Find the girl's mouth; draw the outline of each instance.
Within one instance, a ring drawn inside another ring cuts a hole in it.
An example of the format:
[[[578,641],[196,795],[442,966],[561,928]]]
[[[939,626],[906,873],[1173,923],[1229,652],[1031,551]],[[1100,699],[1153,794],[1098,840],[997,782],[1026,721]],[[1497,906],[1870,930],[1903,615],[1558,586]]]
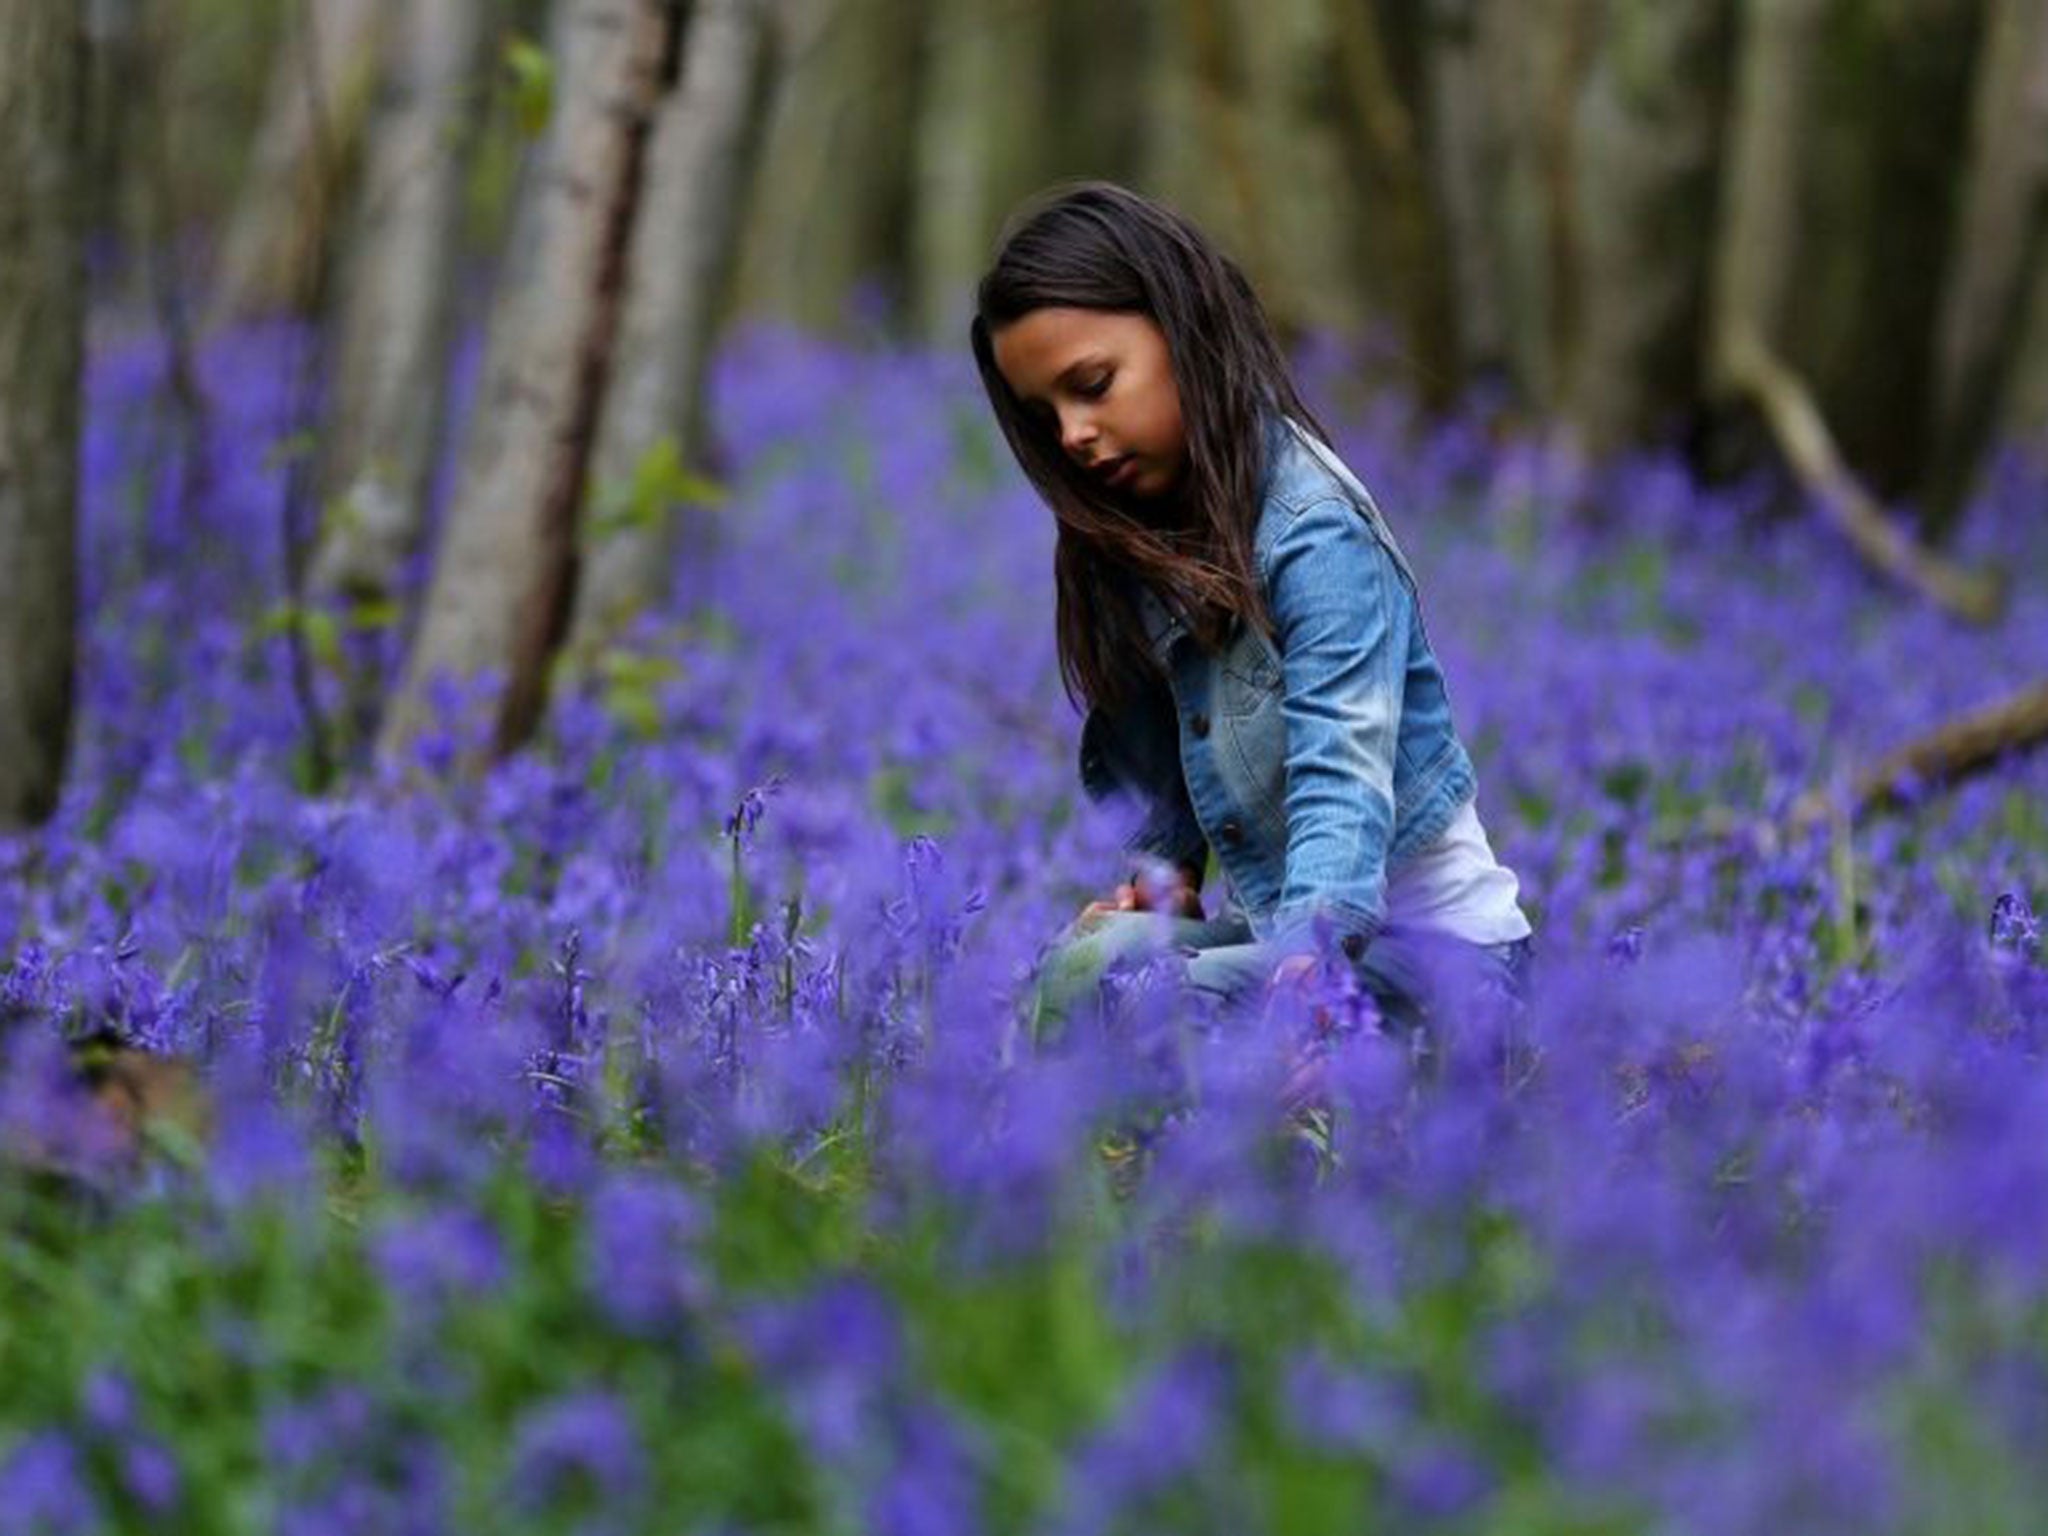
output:
[[[1128,456],[1123,456],[1110,462],[1105,477],[1105,484],[1111,487],[1119,487],[1126,483],[1136,472],[1135,462]]]

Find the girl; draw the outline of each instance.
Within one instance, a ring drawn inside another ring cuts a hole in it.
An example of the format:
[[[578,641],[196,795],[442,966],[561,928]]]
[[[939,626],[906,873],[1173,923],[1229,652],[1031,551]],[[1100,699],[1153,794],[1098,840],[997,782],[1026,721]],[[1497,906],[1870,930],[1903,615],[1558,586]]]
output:
[[[1186,957],[1190,985],[1225,1001],[1306,975],[1320,951],[1353,968],[1389,1018],[1411,1025],[1427,1019],[1435,956],[1447,948],[1517,986],[1531,943],[1514,876],[1495,861],[1475,809],[1473,767],[1453,726],[1443,676],[1422,626],[1412,573],[1372,499],[1329,447],[1329,436],[1301,400],[1262,309],[1240,269],[1182,216],[1112,183],[1078,183],[1014,218],[979,289],[971,342],[990,401],[1015,456],[1056,517],[1057,648],[1066,689],[1086,701],[1079,774],[1090,798],[1130,794],[1146,812],[1128,846],[1135,866],[1110,900],[1092,903],[1056,943],[1035,987],[1033,1029],[1042,1042],[1115,961],[1166,938]],[[1231,892],[1219,915],[1206,919],[1199,892],[1212,850]]]

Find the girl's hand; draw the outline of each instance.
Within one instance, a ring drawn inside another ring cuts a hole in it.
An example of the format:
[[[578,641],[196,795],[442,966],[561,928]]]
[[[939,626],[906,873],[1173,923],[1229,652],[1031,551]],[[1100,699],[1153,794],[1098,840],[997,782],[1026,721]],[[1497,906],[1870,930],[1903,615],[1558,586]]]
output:
[[[1289,955],[1279,963],[1274,972],[1270,982],[1271,988],[1278,989],[1293,985],[1305,979],[1313,970],[1316,957],[1306,954]]]
[[[1163,911],[1175,917],[1199,920],[1205,916],[1199,893],[1183,875],[1177,871],[1162,890],[1140,879],[1118,885],[1112,897],[1091,902],[1080,915],[1083,923],[1095,921],[1111,913],[1123,911]]]

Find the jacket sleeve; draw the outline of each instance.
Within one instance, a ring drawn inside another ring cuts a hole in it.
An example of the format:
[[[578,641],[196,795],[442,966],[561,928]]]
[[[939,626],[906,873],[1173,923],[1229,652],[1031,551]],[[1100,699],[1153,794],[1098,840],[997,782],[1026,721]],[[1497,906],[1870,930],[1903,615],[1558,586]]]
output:
[[[1119,793],[1131,796],[1143,809],[1143,819],[1125,842],[1125,851],[1196,866],[1207,860],[1207,842],[1191,804],[1179,755],[1179,726],[1169,689],[1162,682],[1131,707],[1113,713],[1098,706],[1090,709],[1081,734],[1079,761],[1081,785],[1090,799],[1099,802]]]
[[[1367,519],[1344,498],[1329,495],[1296,511],[1273,545],[1268,591],[1282,656],[1286,757],[1287,842],[1283,888],[1274,919],[1275,938],[1288,947],[1307,947],[1318,918],[1330,925],[1346,953],[1357,957],[1385,921],[1386,860],[1395,821],[1393,783],[1414,598]]]

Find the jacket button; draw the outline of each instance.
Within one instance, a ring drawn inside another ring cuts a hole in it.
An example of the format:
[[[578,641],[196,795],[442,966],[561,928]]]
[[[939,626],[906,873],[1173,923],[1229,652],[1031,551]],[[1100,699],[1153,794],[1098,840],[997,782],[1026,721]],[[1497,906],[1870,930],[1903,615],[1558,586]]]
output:
[[[1241,842],[1243,834],[1241,826],[1234,820],[1225,820],[1218,829],[1218,834],[1221,841],[1228,845],[1234,846]]]
[[[1190,720],[1190,729],[1197,738],[1206,738],[1210,729],[1210,722],[1208,716],[1204,713],[1197,712]]]

